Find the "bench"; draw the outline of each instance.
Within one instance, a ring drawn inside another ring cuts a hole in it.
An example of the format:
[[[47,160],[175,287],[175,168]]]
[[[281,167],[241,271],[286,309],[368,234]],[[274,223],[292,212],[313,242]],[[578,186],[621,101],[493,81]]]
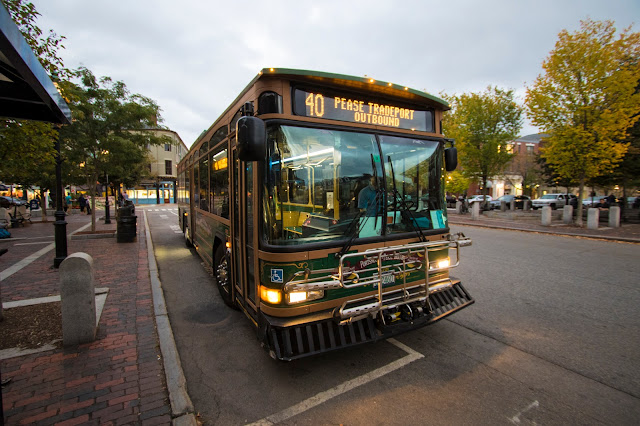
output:
[[[13,215],[9,209],[8,213],[10,217],[11,226],[13,227],[24,226],[25,222],[31,223],[31,213],[27,211],[26,206],[22,205],[14,209]]]

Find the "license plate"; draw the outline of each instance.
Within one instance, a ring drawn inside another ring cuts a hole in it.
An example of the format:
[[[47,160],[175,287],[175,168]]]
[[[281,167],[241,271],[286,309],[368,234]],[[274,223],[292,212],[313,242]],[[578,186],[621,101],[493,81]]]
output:
[[[380,281],[383,286],[393,284],[395,284],[395,275],[391,274],[387,274],[389,275],[382,275],[380,279]],[[377,284],[374,284],[374,288],[377,288]]]

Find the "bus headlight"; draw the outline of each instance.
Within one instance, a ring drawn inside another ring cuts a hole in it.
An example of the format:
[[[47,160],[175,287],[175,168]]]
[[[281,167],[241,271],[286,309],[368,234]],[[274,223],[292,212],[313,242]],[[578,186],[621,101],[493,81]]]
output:
[[[450,265],[450,259],[448,258],[444,258],[446,259],[442,259],[438,260],[437,265],[438,268],[448,268]]]
[[[447,258],[439,259],[436,261],[431,263],[430,265],[430,269],[440,269],[449,268],[450,266],[450,260],[447,256]]]
[[[299,291],[291,292],[286,295],[288,304],[295,304],[309,301],[319,299],[324,297],[324,290],[314,290],[312,291]]]

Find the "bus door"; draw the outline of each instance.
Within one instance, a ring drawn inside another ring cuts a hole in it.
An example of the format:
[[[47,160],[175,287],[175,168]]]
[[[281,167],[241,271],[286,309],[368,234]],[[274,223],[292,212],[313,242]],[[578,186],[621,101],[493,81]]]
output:
[[[254,162],[243,162],[239,160],[235,146],[232,150],[232,181],[233,189],[231,193],[233,200],[233,215],[231,223],[232,241],[232,273],[235,293],[249,315],[255,316],[256,310],[256,285],[255,269],[256,251],[255,242],[257,238],[255,226],[257,189],[254,184]]]
[[[195,172],[196,166],[188,168],[187,172],[189,181],[187,189],[189,192],[189,206],[188,211],[190,212],[188,218],[188,222],[189,234],[193,243],[195,240],[195,231],[196,219],[195,208],[197,204],[195,202],[195,180],[197,177],[196,170]]]

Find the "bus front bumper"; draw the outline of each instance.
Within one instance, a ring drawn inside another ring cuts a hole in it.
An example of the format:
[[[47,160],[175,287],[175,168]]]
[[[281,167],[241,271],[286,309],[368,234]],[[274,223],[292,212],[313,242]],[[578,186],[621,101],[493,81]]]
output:
[[[288,361],[361,344],[381,340],[434,323],[474,303],[473,299],[459,281],[451,287],[430,295],[428,299],[428,310],[425,305],[422,310],[412,309],[412,318],[404,320],[398,317],[392,321],[384,321],[384,314],[362,318],[357,320],[346,322],[327,315],[316,314],[301,318],[289,319],[277,318],[261,313],[259,321],[259,337],[263,342],[273,358]]]

